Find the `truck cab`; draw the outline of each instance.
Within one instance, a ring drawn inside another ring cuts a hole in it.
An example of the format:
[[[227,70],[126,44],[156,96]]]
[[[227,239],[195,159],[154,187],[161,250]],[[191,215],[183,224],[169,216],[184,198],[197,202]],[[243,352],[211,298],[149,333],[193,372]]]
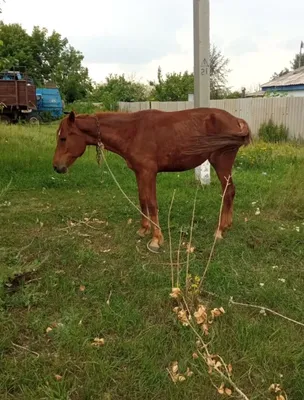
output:
[[[58,119],[62,117],[64,108],[64,103],[62,99],[58,88],[36,88],[37,107],[37,111],[40,115],[47,112],[51,119]]]

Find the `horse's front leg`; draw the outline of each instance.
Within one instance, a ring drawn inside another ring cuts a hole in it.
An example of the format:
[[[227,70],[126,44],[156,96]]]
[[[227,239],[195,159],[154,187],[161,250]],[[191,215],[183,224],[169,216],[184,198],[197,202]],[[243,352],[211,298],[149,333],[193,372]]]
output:
[[[141,203],[140,206],[141,206],[141,210],[144,215],[142,215],[141,220],[141,226],[137,233],[140,237],[144,237],[150,234],[151,232],[151,224],[148,218],[146,218],[146,216],[149,217],[149,213],[148,208],[146,203]]]
[[[142,194],[140,189],[141,185],[141,181],[140,174],[136,173],[137,184],[138,188],[140,206],[142,213],[143,213],[141,217],[141,226],[137,233],[140,237],[145,237],[145,236],[150,234],[151,232],[151,224],[149,219],[149,212],[145,197]]]
[[[146,235],[151,225],[153,234],[152,239],[149,244],[149,248],[153,251],[158,251],[163,242],[163,236],[159,225],[158,214],[158,209],[156,195],[156,173],[148,171],[142,171],[136,174],[138,187],[139,196],[139,200],[141,205],[142,212],[149,217],[149,221],[144,215],[142,218],[141,228],[138,232],[139,234],[142,233]]]

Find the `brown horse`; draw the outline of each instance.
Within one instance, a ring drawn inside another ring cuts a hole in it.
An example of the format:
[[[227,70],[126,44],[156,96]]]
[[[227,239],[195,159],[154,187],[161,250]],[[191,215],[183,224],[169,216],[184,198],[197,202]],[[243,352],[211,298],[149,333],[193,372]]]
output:
[[[88,145],[100,146],[119,155],[124,158],[129,168],[134,171],[137,181],[141,210],[148,218],[142,216],[141,227],[138,232],[141,237],[150,233],[152,220],[153,236],[149,246],[151,250],[158,250],[163,241],[163,236],[159,227],[156,191],[156,177],[159,172],[174,172],[192,169],[208,160],[214,168],[221,183],[223,193],[230,178],[229,185],[225,192],[224,202],[221,220],[216,236],[222,239],[222,232],[232,224],[233,203],[235,188],[231,178],[231,173],[235,158],[240,147],[249,144],[251,140],[251,133],[248,125],[243,119],[237,118],[224,110],[212,108],[197,108],[174,112],[166,112],[155,110],[148,110],[131,113],[111,112],[98,113],[93,115],[83,114],[76,116],[73,111],[61,122],[58,130],[57,145],[53,160],[54,170],[59,173],[65,173],[75,160],[81,156]]]

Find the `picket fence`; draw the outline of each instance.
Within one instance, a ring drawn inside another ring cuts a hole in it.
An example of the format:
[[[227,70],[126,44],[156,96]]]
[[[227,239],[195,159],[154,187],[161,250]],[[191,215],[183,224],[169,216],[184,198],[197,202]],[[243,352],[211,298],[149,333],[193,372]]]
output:
[[[255,98],[235,99],[211,100],[210,107],[220,108],[246,120],[250,127],[254,136],[257,135],[259,128],[263,122],[267,122],[271,118],[275,124],[282,124],[289,129],[289,138],[304,140],[304,97],[283,97],[281,98]],[[156,109],[166,111],[175,111],[194,108],[194,103],[189,101],[167,102],[160,102],[155,101],[151,102],[133,102],[129,103],[123,102],[118,103],[121,111],[133,112],[141,110]]]

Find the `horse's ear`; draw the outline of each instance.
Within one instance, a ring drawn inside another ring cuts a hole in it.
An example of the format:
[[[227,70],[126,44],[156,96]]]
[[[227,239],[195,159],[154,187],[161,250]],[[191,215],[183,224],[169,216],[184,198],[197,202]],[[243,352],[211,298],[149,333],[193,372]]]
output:
[[[74,112],[75,111],[71,111],[69,114],[68,120],[72,123],[76,122],[75,121],[76,116]]]

